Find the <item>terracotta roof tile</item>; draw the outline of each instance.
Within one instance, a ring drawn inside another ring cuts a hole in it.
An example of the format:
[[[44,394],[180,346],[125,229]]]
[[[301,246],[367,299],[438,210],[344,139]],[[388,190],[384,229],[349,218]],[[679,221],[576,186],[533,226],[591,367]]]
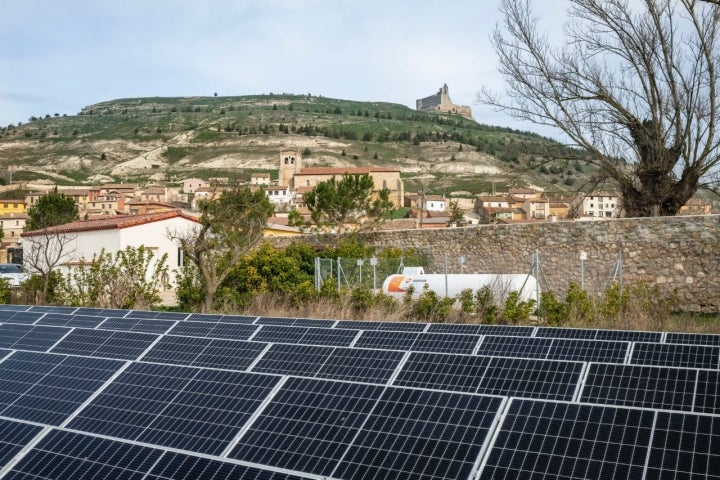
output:
[[[177,210],[167,212],[156,213],[137,215],[118,215],[107,218],[86,220],[77,221],[66,224],[52,227],[46,231],[50,233],[73,233],[87,231],[115,229],[119,229],[137,226],[178,217],[184,218],[191,221],[198,222],[198,219]],[[24,232],[21,236],[28,236],[43,235],[47,232],[44,230],[34,230],[36,231]]]

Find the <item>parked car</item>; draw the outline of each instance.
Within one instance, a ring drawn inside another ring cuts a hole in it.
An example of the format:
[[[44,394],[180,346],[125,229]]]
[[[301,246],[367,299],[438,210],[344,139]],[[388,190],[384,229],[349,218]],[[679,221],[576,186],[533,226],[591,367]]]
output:
[[[10,286],[20,286],[24,282],[30,277],[30,273],[20,264],[8,263],[2,263],[0,266],[0,277],[8,280]]]

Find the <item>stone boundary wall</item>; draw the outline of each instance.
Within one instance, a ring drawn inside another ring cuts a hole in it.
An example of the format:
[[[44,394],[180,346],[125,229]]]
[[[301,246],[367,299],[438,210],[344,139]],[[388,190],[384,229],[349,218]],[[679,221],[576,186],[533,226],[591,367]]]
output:
[[[465,256],[464,273],[529,273],[535,252],[539,254],[543,276],[541,283],[562,296],[571,280],[580,283],[581,269],[580,252],[588,253],[584,265],[585,288],[592,293],[602,292],[610,282],[619,257],[622,257],[622,278],[625,285],[643,281],[658,286],[664,294],[676,293],[684,310],[720,312],[720,215],[643,218],[507,225],[483,225],[456,229],[384,231],[360,234],[359,241],[381,248],[388,247],[415,248],[429,257],[428,273],[444,273],[446,255],[449,273],[459,273],[458,257]]]

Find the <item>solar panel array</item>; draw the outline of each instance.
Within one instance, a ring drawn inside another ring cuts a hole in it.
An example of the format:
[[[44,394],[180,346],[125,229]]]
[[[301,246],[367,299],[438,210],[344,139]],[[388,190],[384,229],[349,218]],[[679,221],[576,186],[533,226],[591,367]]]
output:
[[[0,311],[0,479],[249,479],[257,480],[314,479],[627,479],[720,479],[720,335],[483,325],[430,324],[215,315],[60,307],[1,306]]]

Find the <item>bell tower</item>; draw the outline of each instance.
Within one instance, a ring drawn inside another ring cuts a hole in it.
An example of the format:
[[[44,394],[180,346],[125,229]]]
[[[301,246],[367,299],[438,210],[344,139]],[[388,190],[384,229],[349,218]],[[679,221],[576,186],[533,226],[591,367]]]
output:
[[[301,170],[302,166],[302,158],[299,151],[281,151],[280,156],[278,182],[279,186],[292,186],[292,180],[295,174]]]

